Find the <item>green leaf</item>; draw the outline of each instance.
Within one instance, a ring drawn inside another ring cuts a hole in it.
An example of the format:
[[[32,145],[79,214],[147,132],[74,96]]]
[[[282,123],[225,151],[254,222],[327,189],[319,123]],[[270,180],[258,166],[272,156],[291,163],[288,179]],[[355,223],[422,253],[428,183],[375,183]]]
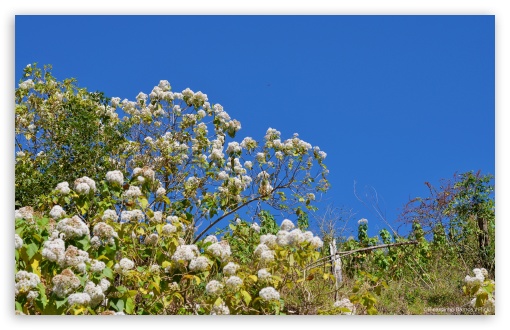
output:
[[[133,314],[135,308],[135,304],[132,298],[128,298],[126,301],[125,309],[127,314]]]
[[[31,243],[27,245],[26,249],[29,260],[33,258],[33,257],[38,251],[38,245],[35,244],[35,243]]]
[[[243,299],[246,304],[249,305],[250,301],[251,303],[252,298],[250,294],[246,291],[244,290],[242,290],[240,291]]]

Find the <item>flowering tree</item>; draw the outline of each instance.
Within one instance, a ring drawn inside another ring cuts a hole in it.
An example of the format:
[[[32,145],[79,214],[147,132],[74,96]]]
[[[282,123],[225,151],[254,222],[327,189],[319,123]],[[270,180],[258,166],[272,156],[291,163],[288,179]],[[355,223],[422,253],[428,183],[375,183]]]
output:
[[[46,67],[44,72],[34,65],[25,67],[24,77],[16,91],[16,180],[17,200],[23,207],[16,209],[16,310],[25,313],[157,313],[278,313],[282,308],[280,296],[302,273],[296,269],[317,258],[323,241],[306,231],[306,209],[314,209],[315,194],[328,189],[323,151],[294,136],[282,141],[280,131],[269,128],[261,143],[250,137],[233,141],[242,125],[230,117],[220,104],[209,104],[206,94],[186,89],[180,93],[172,92],[169,82],[161,81],[149,94],[139,93],[134,101],[107,98],[76,87],[73,80],[57,81]],[[222,220],[240,218],[231,226],[232,236],[239,237],[241,228],[254,244],[255,258],[242,262],[233,258],[229,242],[207,234]],[[299,229],[289,219],[267,232],[271,209],[298,220]]]

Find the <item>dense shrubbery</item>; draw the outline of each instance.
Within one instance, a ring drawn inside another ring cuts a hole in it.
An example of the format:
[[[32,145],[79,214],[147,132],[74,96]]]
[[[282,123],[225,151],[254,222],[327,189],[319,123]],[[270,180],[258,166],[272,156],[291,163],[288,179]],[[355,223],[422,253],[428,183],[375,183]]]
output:
[[[367,220],[358,221],[358,240],[327,235],[320,237],[309,230],[309,213],[316,210],[315,197],[328,189],[325,153],[295,135],[283,141],[278,130],[269,128],[261,142],[247,136],[240,142],[233,140],[242,125],[229,117],[220,104],[209,104],[207,95],[187,89],[179,93],[172,92],[168,81],[161,81],[149,95],[140,92],[134,101],[111,98],[76,87],[74,80],[56,81],[48,68],[42,70],[33,65],[25,68],[25,76],[16,90],[16,163],[15,308],[18,313],[31,314],[341,314],[424,313],[434,300],[423,293],[437,293],[442,306],[459,302],[458,297],[476,307],[494,306],[493,268],[474,270],[476,278],[465,277],[466,285],[462,290],[464,275],[477,263],[493,260],[493,249],[488,248],[461,266],[462,252],[456,249],[474,237],[485,247],[493,245],[493,229],[484,236],[467,230],[466,220],[481,214],[493,224],[491,197],[486,194],[473,205],[469,185],[459,188],[455,199],[446,210],[464,236],[450,236],[436,222],[432,238],[421,221],[413,221],[413,230],[406,239],[382,229],[378,237],[369,237]],[[450,285],[438,274],[447,262],[452,262],[453,277],[449,277]],[[339,248],[336,261],[329,255],[333,248]],[[392,298],[402,301],[402,306],[390,305]],[[274,214],[295,220],[277,221]],[[421,309],[414,302],[420,299],[426,300]],[[486,187],[484,180],[475,187]]]

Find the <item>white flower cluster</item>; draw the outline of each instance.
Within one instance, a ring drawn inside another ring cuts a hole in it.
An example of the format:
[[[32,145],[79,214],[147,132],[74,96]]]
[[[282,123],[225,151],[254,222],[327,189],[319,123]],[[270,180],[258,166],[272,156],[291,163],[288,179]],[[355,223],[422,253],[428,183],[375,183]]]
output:
[[[170,235],[170,234],[175,232],[177,231],[177,227],[171,224],[167,224],[163,226],[162,230],[162,234],[166,235]]]
[[[65,182],[62,182],[58,183],[55,189],[56,189],[56,191],[64,195],[66,195],[70,193],[69,183],[64,181]]]
[[[257,223],[254,222],[254,224],[253,222],[250,228],[256,232],[259,233],[261,228],[260,227]]]
[[[57,219],[59,219],[66,215],[66,213],[60,205],[54,205],[49,214],[52,218]]]
[[[295,226],[293,222],[287,219],[284,219],[281,224],[280,228],[285,231],[289,231],[295,228]]]
[[[23,245],[23,241],[21,237],[17,234],[15,234],[15,239],[14,237],[15,243],[15,249],[20,249]]]
[[[76,192],[81,195],[85,195],[96,191],[96,186],[95,181],[90,178],[86,176],[83,177],[78,179],[74,182]]]
[[[166,189],[162,187],[159,187],[156,192],[156,197],[160,197],[166,195]]]
[[[264,269],[260,269],[257,274],[259,280],[263,280],[262,281],[270,279],[272,275],[271,274],[271,273],[266,270],[268,269],[262,268]]]
[[[123,196],[127,199],[131,199],[136,198],[142,196],[142,193],[139,187],[131,185],[130,185],[128,190],[124,191]]]
[[[260,290],[259,295],[262,299],[266,301],[279,300],[280,298],[279,292],[274,289],[276,288],[271,287],[267,287]]]
[[[223,301],[221,301],[221,303],[213,306],[211,310],[210,315],[229,315],[230,313],[228,306],[227,307]]]
[[[190,261],[194,259],[200,255],[199,251],[196,245],[192,244],[193,245],[179,245],[174,253],[172,257],[172,260],[177,262],[182,261]]]
[[[257,147],[257,143],[253,138],[249,137],[245,137],[241,143],[240,145],[241,147],[250,151],[256,148]]]
[[[23,90],[27,90],[31,89],[35,87],[35,85],[32,79],[27,79],[19,84],[19,88]]]
[[[90,271],[94,273],[100,273],[104,270],[106,266],[104,262],[96,260],[92,260],[90,264]]]
[[[230,155],[240,153],[242,152],[242,146],[237,142],[229,142],[226,151],[226,153]]]
[[[90,304],[91,300],[91,298],[89,294],[85,293],[74,293],[70,295],[69,296],[67,302],[70,306],[75,306],[73,305],[82,306],[86,306]]]
[[[40,281],[39,275],[22,270],[17,272],[15,276],[15,295],[23,294],[28,293],[33,289],[37,288]]]
[[[112,221],[117,222],[119,217],[118,216],[116,211],[111,209],[108,209],[104,211],[102,218],[103,221],[111,220]]]
[[[218,138],[212,141],[211,140],[212,148],[211,152],[208,158],[212,161],[218,161],[222,160],[224,156],[223,151],[223,146],[225,141],[223,136],[218,136]]]
[[[74,246],[70,245],[65,252],[63,261],[61,264],[62,267],[73,267],[77,269],[81,273],[85,272],[86,268],[86,263],[90,261],[89,254],[85,251],[81,250]]]
[[[15,220],[19,220],[23,219],[28,220],[33,220],[33,208],[29,206],[25,206],[17,210],[15,210]]]
[[[218,241],[217,237],[214,235],[208,235],[203,241],[204,245],[206,243],[217,243]]]
[[[476,268],[472,270],[475,275],[476,276],[472,277],[468,275],[465,278],[465,282],[467,287],[469,288],[473,287],[477,285],[481,285],[485,280],[485,279],[488,275],[487,269],[483,268]]]
[[[347,298],[342,298],[344,299],[339,300],[334,303],[333,307],[338,308],[346,308],[350,311],[346,312],[346,311],[340,313],[343,315],[352,315],[356,314],[356,309],[352,302]]]
[[[358,226],[363,225],[364,225],[368,224],[368,220],[364,218],[361,219],[357,221],[358,225]]]
[[[121,216],[121,223],[130,222],[135,222],[143,220],[145,216],[143,212],[141,210],[137,209],[136,210],[128,211],[122,211]]]
[[[199,256],[198,258],[192,259],[189,265],[189,269],[192,271],[204,271],[208,269],[210,267],[208,258],[204,256]]]
[[[89,230],[86,224],[81,220],[79,216],[76,215],[71,218],[66,218],[62,220],[58,223],[56,228],[59,232],[64,234],[64,239],[71,239],[90,235]]]
[[[206,290],[207,294],[212,295],[220,295],[223,289],[223,284],[216,280],[211,280],[206,286]]]
[[[114,240],[114,239],[119,237],[116,231],[109,225],[103,222],[99,222],[94,226],[93,231],[94,237],[97,237],[103,242],[110,245],[113,245],[115,241]]]
[[[163,220],[163,213],[160,211],[155,211],[153,214],[152,218],[149,219],[151,223],[161,223]]]
[[[156,245],[159,239],[159,237],[157,233],[151,233],[150,235],[146,236],[144,240],[144,244],[148,245],[152,245],[152,246]]]
[[[73,292],[81,285],[80,280],[73,272],[73,271],[69,269],[65,269],[58,275],[54,276],[52,280],[53,286],[52,290],[58,297],[63,298],[72,292]]]
[[[243,280],[237,276],[230,276],[225,282],[226,286],[231,289],[236,291],[242,286],[243,282]]]
[[[44,242],[42,253],[42,257],[56,263],[61,264],[64,262],[65,252],[65,243],[62,239],[58,238],[53,238],[55,239],[49,240]]]
[[[118,170],[113,170],[115,171],[110,171],[106,173],[106,179],[109,183],[118,185],[122,185],[124,181],[124,177],[122,172]]]
[[[120,274],[124,275],[128,273],[129,271],[130,270],[134,268],[135,264],[132,260],[125,258],[124,258],[114,265],[114,271]]]
[[[231,254],[231,250],[229,245],[227,241],[220,241],[222,242],[217,242],[212,244],[207,248],[207,252],[211,254],[213,256],[220,258],[220,260],[224,261],[228,260],[227,259]]]
[[[94,307],[101,303],[105,300],[105,296],[104,292],[108,289],[110,285],[109,281],[103,278],[100,283],[96,285],[96,284],[90,281],[86,284],[84,289],[84,293],[89,295],[90,299],[89,304],[90,306]]]
[[[139,177],[137,178],[142,184],[145,180],[152,181],[155,179],[155,173],[153,169],[147,166],[142,167],[144,168],[135,168],[133,171],[133,177]],[[140,179],[141,176],[144,179]]]
[[[239,267],[240,266],[232,262],[229,262],[228,264],[223,267],[223,273],[226,275],[235,275]]]

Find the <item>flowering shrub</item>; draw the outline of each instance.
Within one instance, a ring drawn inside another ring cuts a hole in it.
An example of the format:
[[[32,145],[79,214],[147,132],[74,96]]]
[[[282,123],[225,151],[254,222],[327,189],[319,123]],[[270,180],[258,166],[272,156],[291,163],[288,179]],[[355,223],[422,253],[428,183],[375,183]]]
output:
[[[463,287],[464,294],[471,298],[470,305],[472,307],[481,310],[483,314],[487,314],[494,311],[495,305],[495,281],[488,278],[488,273],[486,269],[482,268],[476,268],[472,270],[475,275],[474,277],[467,275],[464,280],[465,284]]]

